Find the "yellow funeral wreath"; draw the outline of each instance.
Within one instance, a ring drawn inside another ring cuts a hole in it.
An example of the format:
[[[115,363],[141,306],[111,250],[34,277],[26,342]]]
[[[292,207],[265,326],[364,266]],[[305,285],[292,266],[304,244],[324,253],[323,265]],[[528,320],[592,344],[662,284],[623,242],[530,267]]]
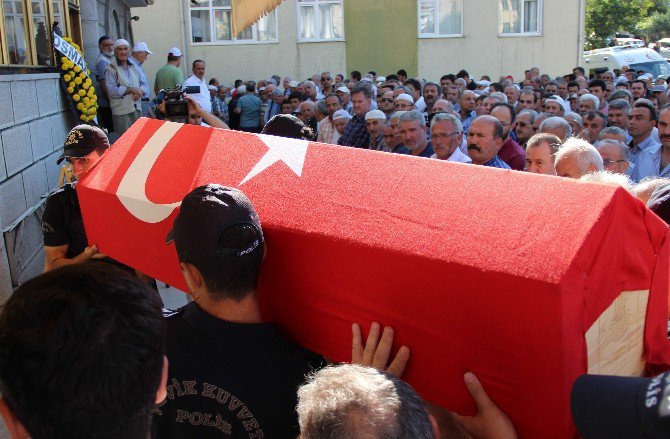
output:
[[[76,108],[79,113],[79,120],[86,122],[90,122],[96,117],[98,105],[94,87],[91,80],[87,75],[90,75],[90,71],[83,72],[80,66],[76,65],[65,56],[60,57],[62,77],[67,87],[67,91],[76,104]],[[81,49],[71,38],[65,37],[63,39],[75,48],[82,56]]]

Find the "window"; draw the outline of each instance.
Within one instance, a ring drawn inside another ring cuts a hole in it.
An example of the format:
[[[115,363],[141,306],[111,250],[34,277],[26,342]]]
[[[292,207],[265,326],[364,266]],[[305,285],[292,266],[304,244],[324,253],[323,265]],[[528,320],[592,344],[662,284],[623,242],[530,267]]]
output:
[[[463,36],[463,15],[462,10],[463,4],[463,0],[419,0],[419,14],[418,19],[419,37],[432,37],[459,36]]]
[[[276,11],[271,12],[254,24],[237,35],[232,35],[231,0],[190,0],[190,16],[192,43],[226,44],[237,43],[259,43],[278,42]]]
[[[298,37],[299,41],[344,41],[343,0],[298,0]]]
[[[541,0],[499,0],[499,6],[500,22],[499,33],[502,34],[518,35],[525,34],[541,34],[541,8],[542,10]]]
[[[2,17],[2,23],[0,23],[1,60],[4,65],[41,66],[48,66],[53,65],[51,42],[52,22],[58,21],[61,32],[68,34],[68,23],[64,16],[65,0],[3,0],[0,4],[0,13]]]

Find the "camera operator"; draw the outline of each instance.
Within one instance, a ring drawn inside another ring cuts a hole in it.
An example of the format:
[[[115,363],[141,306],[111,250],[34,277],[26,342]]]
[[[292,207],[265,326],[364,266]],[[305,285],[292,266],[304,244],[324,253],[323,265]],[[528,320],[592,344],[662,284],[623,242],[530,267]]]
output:
[[[148,117],[161,120],[168,120],[190,124],[220,128],[229,129],[229,126],[212,114],[205,111],[192,97],[187,94],[183,94],[182,99],[188,104],[188,118],[185,120],[169,118],[166,114],[166,108],[165,91],[161,90],[158,94],[155,103],[150,109],[147,115]]]

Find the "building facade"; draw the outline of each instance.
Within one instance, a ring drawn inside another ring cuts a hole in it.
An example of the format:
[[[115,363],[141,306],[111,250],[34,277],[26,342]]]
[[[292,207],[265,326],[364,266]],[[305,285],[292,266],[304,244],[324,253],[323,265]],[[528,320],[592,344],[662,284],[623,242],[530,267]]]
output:
[[[486,74],[495,79],[502,74],[523,75],[524,68],[535,66],[552,75],[567,73],[579,63],[583,34],[584,0],[386,0],[379,2],[360,0],[285,0],[276,10],[237,36],[232,35],[230,19],[231,2],[202,0],[161,0],[160,7],[132,12],[141,18],[135,30],[135,39],[147,42],[155,54],[143,66],[152,81],[156,70],[165,64],[168,49],[177,45],[184,54],[182,68],[188,74],[193,60],[202,59],[207,63],[206,77],[216,76],[221,82],[230,83],[237,79],[260,79],[275,74],[301,79],[322,71],[345,74],[353,70],[364,72],[373,70],[380,74],[390,74],[403,67],[412,76],[435,80],[444,74],[466,68],[474,78]]]
[[[8,0],[0,4],[0,79],[0,219],[1,238],[0,242],[0,304],[4,302],[16,286],[43,271],[44,261],[41,226],[41,216],[46,195],[57,186],[60,168],[56,163],[67,133],[76,123],[60,83],[60,73],[56,70],[49,37],[56,23],[62,35],[70,37],[82,47],[88,64],[93,65],[98,53],[98,37],[106,33],[114,38],[122,37],[132,40],[132,30],[130,8],[150,5],[154,0]]]

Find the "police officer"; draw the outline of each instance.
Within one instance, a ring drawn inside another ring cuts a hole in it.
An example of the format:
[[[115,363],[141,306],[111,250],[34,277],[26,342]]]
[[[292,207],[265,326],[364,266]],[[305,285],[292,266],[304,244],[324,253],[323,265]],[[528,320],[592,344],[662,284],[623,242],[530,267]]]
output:
[[[94,258],[104,258],[103,254],[99,253],[95,245],[88,246],[88,241],[84,228],[82,216],[75,187],[76,182],[54,190],[48,197],[42,220],[43,237],[45,249],[45,272],[61,266],[82,262]],[[105,133],[99,128],[88,125],[78,125],[70,131],[64,145],[64,150],[57,162],[57,165],[66,159],[71,166],[74,175],[77,180],[88,170],[98,162],[109,147],[109,142]]]

